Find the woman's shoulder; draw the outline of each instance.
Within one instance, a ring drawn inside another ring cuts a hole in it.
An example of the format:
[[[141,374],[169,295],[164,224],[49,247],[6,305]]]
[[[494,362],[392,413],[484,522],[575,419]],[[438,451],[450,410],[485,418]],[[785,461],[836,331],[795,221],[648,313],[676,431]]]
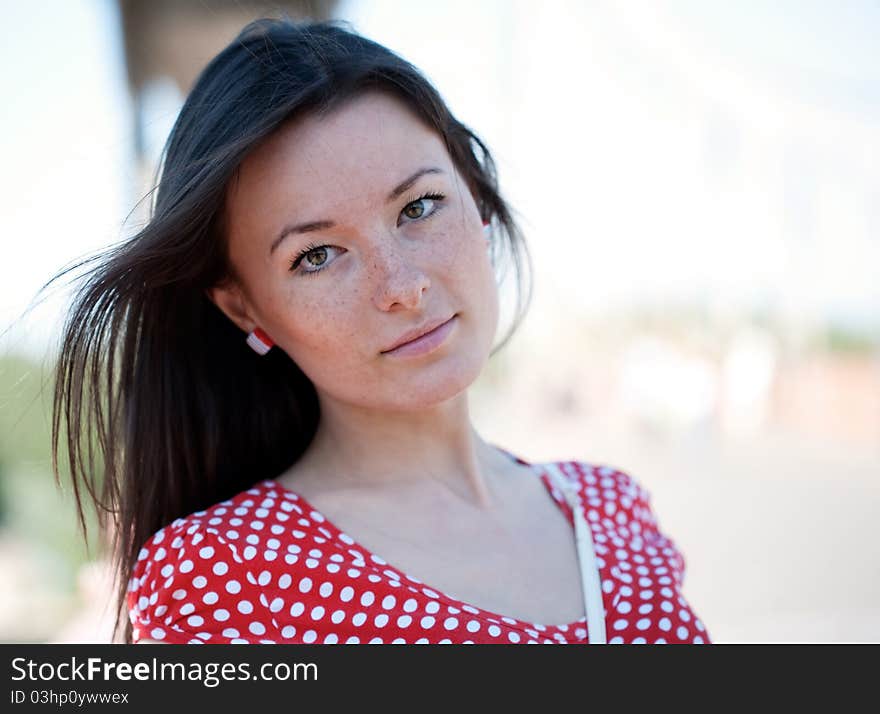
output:
[[[271,481],[262,481],[230,498],[174,520],[151,535],[141,547],[128,586],[129,617],[134,625],[134,641],[144,637],[172,643],[223,642],[272,642],[261,637],[271,630],[270,605],[261,589],[280,567],[289,568],[300,560],[308,543],[319,543],[331,536],[318,519],[320,514],[309,514],[294,493],[275,487]]]
[[[567,458],[532,464],[541,471],[554,473],[556,477],[550,484],[552,489],[559,478],[569,485],[579,496],[588,520],[603,522],[610,526],[626,526],[638,532],[642,530],[656,532],[658,527],[658,520],[653,510],[651,492],[632,472],[606,462]]]
[[[547,470],[552,470],[579,492],[581,496],[590,499],[617,500],[626,505],[640,503],[648,505],[651,499],[651,493],[631,472],[604,462],[595,462],[569,458],[536,463],[532,465]]]

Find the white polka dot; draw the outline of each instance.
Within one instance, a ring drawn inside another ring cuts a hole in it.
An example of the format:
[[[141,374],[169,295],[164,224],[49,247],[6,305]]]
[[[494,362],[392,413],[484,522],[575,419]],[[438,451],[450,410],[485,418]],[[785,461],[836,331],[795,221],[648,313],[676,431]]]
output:
[[[435,601],[431,601],[427,603],[425,608],[426,612],[430,614],[434,614],[438,612],[440,608],[439,604]]]
[[[632,640],[632,644],[646,644],[647,640],[643,637],[637,637]]]
[[[319,592],[322,597],[328,597],[332,594],[333,590],[333,586],[330,582],[325,582],[320,585]]]
[[[398,617],[397,622],[398,627],[404,628],[409,626],[412,621],[412,617],[408,615],[402,615]]]
[[[305,577],[300,580],[299,584],[299,588],[300,592],[305,593],[309,592],[312,587],[312,583],[311,578]]]
[[[243,555],[246,560],[252,560],[256,555],[257,551],[255,547],[251,545],[244,547]]]
[[[202,600],[205,604],[212,605],[218,601],[219,597],[216,592],[211,591],[206,593],[202,598]]]
[[[251,633],[259,636],[264,634],[266,630],[265,626],[261,623],[256,621],[249,624],[249,630]]]
[[[201,616],[195,615],[191,615],[187,620],[187,624],[194,627],[198,627],[204,624],[204,620]]]
[[[624,619],[617,619],[613,624],[613,628],[616,630],[621,630],[625,629],[628,625],[628,621]]]
[[[195,606],[191,603],[187,603],[180,607],[180,614],[184,616],[191,614],[195,611]]]
[[[193,586],[200,589],[205,587],[207,584],[207,580],[204,576],[200,575],[194,578],[192,582]]]
[[[274,598],[269,606],[269,610],[274,613],[279,612],[283,608],[284,604],[284,600],[279,597]]]
[[[650,627],[651,622],[649,618],[643,618],[638,620],[636,624],[637,629],[644,630]]]
[[[664,631],[669,631],[671,628],[671,622],[669,618],[664,617],[659,620],[658,625],[659,628]]]
[[[243,614],[248,614],[252,613],[254,608],[251,602],[246,600],[241,600],[237,605],[237,610]]]
[[[345,612],[341,610],[335,610],[331,616],[331,620],[334,624],[338,624],[344,620],[345,616]]]
[[[377,615],[374,620],[374,624],[379,628],[383,627],[388,623],[389,619],[388,615],[384,613],[380,613],[382,614]]]
[[[345,586],[340,593],[340,598],[343,602],[347,602],[351,600],[354,596],[354,589],[349,586]]]
[[[356,626],[360,626],[366,621],[367,617],[365,613],[360,612],[355,615],[352,619],[352,623]]]
[[[365,591],[360,598],[360,602],[362,606],[366,607],[371,605],[375,601],[375,597],[372,591]]]
[[[282,636],[286,639],[290,639],[295,635],[296,631],[295,627],[291,625],[286,625],[282,630]]]
[[[219,609],[213,612],[213,617],[218,621],[223,621],[228,620],[230,616],[228,611],[224,609]]]
[[[630,612],[632,608],[631,604],[627,601],[620,601],[616,607],[617,611],[622,614],[626,614]]]
[[[312,610],[310,614],[311,618],[316,621],[321,619],[324,615],[325,611],[324,607],[320,606],[315,606]]]
[[[470,620],[467,624],[467,630],[472,633],[479,631],[480,627],[480,623],[474,620]]]
[[[270,572],[266,570],[260,572],[258,579],[258,584],[264,587],[270,583],[272,576]]]
[[[420,624],[423,629],[428,629],[432,627],[435,623],[435,618],[430,616],[425,616],[421,619]]]
[[[237,594],[241,589],[241,584],[236,580],[231,580],[226,583],[225,587],[226,591],[232,594]]]
[[[160,640],[165,638],[166,634],[164,630],[160,628],[155,628],[150,631],[151,638],[153,639]]]
[[[291,606],[290,611],[291,616],[296,617],[302,614],[305,610],[305,605],[300,602],[296,602]]]
[[[623,641],[623,637],[618,635],[618,636],[613,637],[609,640],[608,641],[609,644],[623,644],[624,640]]]
[[[408,613],[414,612],[417,608],[417,604],[416,600],[410,598],[405,601],[403,607],[404,611]]]
[[[194,565],[192,561],[187,559],[181,562],[179,566],[179,571],[182,573],[188,573],[193,569]]]
[[[501,630],[498,626],[493,624],[489,626],[488,631],[491,637],[495,637],[500,636]]]
[[[317,633],[313,630],[307,630],[303,635],[303,641],[306,643],[312,643],[316,641],[317,637]]]
[[[683,625],[678,627],[676,631],[676,636],[681,640],[685,640],[688,636],[688,629]]]
[[[292,582],[292,577],[287,573],[283,573],[279,578],[277,584],[280,589],[285,589],[289,588]]]
[[[386,595],[383,599],[381,604],[382,608],[388,610],[393,609],[396,603],[396,598],[392,595]]]
[[[444,622],[444,628],[448,630],[454,630],[458,625],[458,620],[454,617],[448,617]]]
[[[177,589],[179,590],[175,590],[172,594],[172,598],[176,600],[180,600],[186,597],[186,591],[182,589]]]
[[[509,642],[516,643],[520,642],[521,638],[521,637],[518,633],[514,632],[510,632],[508,635]]]
[[[214,555],[214,548],[210,546],[206,546],[199,550],[199,556],[204,559],[211,559]]]

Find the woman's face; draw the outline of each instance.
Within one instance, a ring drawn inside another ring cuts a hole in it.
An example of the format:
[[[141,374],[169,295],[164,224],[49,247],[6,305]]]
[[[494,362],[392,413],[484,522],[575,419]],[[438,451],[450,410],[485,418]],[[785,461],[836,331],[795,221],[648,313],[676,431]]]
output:
[[[479,376],[491,349],[498,323],[498,294],[479,211],[463,179],[456,171],[442,140],[399,100],[386,93],[369,90],[322,117],[307,116],[283,126],[246,158],[228,191],[226,214],[230,259],[241,282],[212,289],[209,296],[246,332],[260,326],[299,366],[322,396],[372,409],[403,409],[429,406],[451,398],[468,387]],[[419,355],[383,354],[407,332],[455,316],[440,345]]]

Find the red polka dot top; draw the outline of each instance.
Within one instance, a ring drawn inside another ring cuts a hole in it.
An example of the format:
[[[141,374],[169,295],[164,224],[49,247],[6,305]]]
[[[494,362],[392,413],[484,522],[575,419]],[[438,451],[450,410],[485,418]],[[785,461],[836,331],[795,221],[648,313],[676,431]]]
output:
[[[146,638],[168,643],[479,644],[589,644],[587,615],[574,622],[551,625],[525,621],[476,607],[415,578],[363,547],[314,508],[303,497],[272,480],[263,480],[232,498],[175,521],[159,530],[143,546],[128,586],[128,607],[134,642]],[[622,471],[577,461],[551,464],[568,481],[591,533],[608,643],[710,643],[708,631],[680,592],[686,563],[676,545],[658,530],[648,492]],[[510,454],[517,462],[530,466],[574,528],[575,514],[545,464],[531,464]]]

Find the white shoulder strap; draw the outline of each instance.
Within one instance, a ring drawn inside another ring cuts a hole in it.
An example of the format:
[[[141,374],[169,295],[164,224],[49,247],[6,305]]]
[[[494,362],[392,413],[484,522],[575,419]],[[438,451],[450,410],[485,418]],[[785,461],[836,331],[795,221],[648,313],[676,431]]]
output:
[[[587,622],[589,644],[606,644],[606,633],[604,615],[604,608],[601,592],[601,579],[596,559],[591,531],[584,517],[584,511],[576,488],[555,463],[541,464],[549,474],[557,487],[563,494],[572,509],[575,525],[576,541]]]

